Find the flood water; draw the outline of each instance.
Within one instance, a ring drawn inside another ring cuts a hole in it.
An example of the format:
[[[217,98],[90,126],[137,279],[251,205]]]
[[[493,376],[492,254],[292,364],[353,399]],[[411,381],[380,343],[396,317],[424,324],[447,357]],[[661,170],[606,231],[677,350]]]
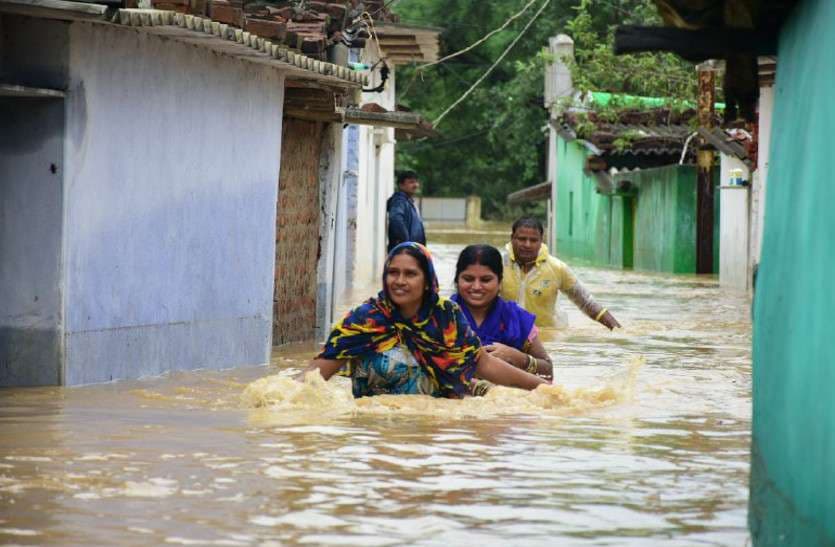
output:
[[[285,377],[301,368],[315,348],[299,345],[277,351],[269,367],[175,374],[161,378],[71,389],[51,388],[0,390],[0,543],[20,544],[345,545],[648,545],[745,545],[751,384],[749,303],[745,297],[720,291],[715,279],[574,268],[578,275],[625,326],[612,334],[580,315],[569,302],[560,302],[572,321],[569,331],[543,334],[555,364],[555,385],[531,394],[499,388],[480,400],[449,401],[417,397],[350,399],[348,382],[295,384]],[[449,289],[459,245],[432,245],[444,289]]]

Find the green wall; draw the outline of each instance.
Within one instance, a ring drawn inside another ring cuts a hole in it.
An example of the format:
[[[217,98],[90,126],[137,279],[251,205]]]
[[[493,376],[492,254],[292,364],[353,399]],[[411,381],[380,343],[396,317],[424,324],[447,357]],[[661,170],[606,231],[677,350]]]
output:
[[[668,166],[622,174],[616,178],[630,180],[637,193],[634,233],[634,269],[678,273],[692,273],[696,271],[696,168],[691,166]]]
[[[619,174],[614,178],[618,181],[631,181],[633,189],[627,194],[597,194],[596,180],[583,171],[589,152],[576,141],[567,141],[559,137],[557,141],[557,200],[556,205],[557,253],[560,257],[606,267],[626,268],[675,273],[694,273],[696,269],[696,193],[697,171],[694,166],[669,166]],[[718,273],[719,225],[718,192],[717,192],[714,237],[714,271]],[[719,178],[717,168],[715,180]]]
[[[619,174],[615,176],[616,181],[629,181],[632,185],[634,196],[634,235],[632,265],[635,269],[675,273],[696,273],[696,209],[697,167],[690,165],[672,165],[663,167]],[[715,198],[714,247],[714,274],[719,270],[719,194],[717,190]],[[718,168],[714,175],[714,180],[719,180]]]
[[[612,216],[610,236],[610,248],[609,265],[614,267],[633,268],[634,264],[634,206],[635,200],[633,195],[613,195],[611,198]]]
[[[602,252],[597,249],[598,234],[600,229],[598,225],[598,213],[602,196],[596,192],[596,183],[593,177],[586,175],[584,171],[585,162],[589,154],[586,149],[575,141],[567,141],[558,136],[556,145],[557,151],[557,199],[556,203],[557,255],[597,264],[597,258]]]
[[[763,247],[754,300],[753,433],[751,461],[750,529],[755,545],[835,545],[835,345],[832,330],[835,301],[831,284],[835,267],[835,184],[830,173],[833,147],[831,135],[835,122],[835,104],[832,99],[835,81],[835,3],[830,0],[801,1],[782,30],[779,41],[779,67],[776,83]]]

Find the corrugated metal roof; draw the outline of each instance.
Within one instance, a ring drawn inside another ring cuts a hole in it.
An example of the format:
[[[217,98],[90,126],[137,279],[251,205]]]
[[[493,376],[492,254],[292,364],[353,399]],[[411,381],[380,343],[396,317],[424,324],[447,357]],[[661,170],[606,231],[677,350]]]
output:
[[[653,109],[641,111],[632,110],[610,115],[581,111],[568,111],[558,121],[562,135],[570,140],[575,139],[582,140],[591,145],[589,149],[596,155],[605,158],[612,156],[667,156],[680,155],[687,139],[695,130],[688,122],[696,113],[692,110],[674,112],[667,109]]]

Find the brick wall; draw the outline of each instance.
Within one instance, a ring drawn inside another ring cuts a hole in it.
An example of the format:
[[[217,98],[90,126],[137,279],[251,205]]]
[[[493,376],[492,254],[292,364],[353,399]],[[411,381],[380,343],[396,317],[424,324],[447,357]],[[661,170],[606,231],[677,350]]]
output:
[[[316,319],[317,269],[319,250],[319,165],[323,128],[322,123],[286,118],[284,122],[277,211],[275,286],[273,316],[273,345],[313,339],[315,334]]]

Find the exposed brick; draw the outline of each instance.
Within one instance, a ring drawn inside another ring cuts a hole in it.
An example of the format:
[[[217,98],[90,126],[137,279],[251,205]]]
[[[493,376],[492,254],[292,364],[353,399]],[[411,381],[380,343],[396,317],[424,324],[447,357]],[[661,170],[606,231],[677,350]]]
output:
[[[211,18],[215,21],[222,23],[229,24],[241,28],[244,21],[243,10],[234,7],[226,3],[213,2],[212,7]]]
[[[284,41],[287,34],[287,25],[282,22],[246,17],[244,24],[245,30],[258,36],[273,40]]]
[[[326,47],[324,38],[316,37],[304,37],[302,42],[301,49],[302,53],[314,56],[321,57]]]
[[[189,8],[188,5],[168,3],[169,2],[154,2],[154,8],[162,10],[173,11],[181,13],[188,13]]]
[[[325,23],[316,21],[312,22],[305,22],[289,21],[287,25],[288,30],[301,34],[308,35],[312,35],[325,36],[327,32],[327,26]]]
[[[289,342],[312,339],[315,331],[316,312],[317,254],[319,242],[319,158],[321,147],[321,124],[285,118],[282,147],[282,157],[277,206],[276,261],[275,278],[273,343],[277,345]]]
[[[189,0],[189,13],[202,16],[208,14],[208,0]]]
[[[337,3],[316,1],[312,1],[308,3],[309,8],[318,12],[323,12],[328,14],[332,18],[341,21],[343,21],[348,10],[347,6]]]

